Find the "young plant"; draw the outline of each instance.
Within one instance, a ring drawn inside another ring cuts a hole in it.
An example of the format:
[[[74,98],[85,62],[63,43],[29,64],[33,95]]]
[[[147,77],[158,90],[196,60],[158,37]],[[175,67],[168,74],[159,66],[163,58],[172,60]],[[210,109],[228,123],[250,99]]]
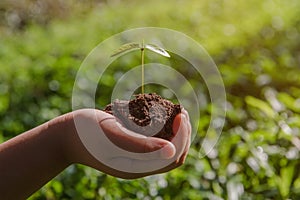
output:
[[[104,111],[114,116],[119,119],[126,128],[135,132],[148,136],[158,137],[164,139],[171,141],[174,136],[173,129],[173,122],[177,114],[181,112],[181,105],[177,104],[174,104],[170,101],[154,93],[149,93],[144,94],[144,64],[145,50],[147,49],[161,55],[165,57],[170,57],[169,53],[165,50],[157,45],[149,44],[145,44],[144,41],[141,44],[137,43],[132,43],[124,44],[111,55],[112,57],[135,50],[141,50],[141,57],[142,77],[141,94],[135,95],[135,98],[128,100],[121,100],[115,99],[111,104],[107,105]]]
[[[177,114],[181,113],[182,106],[178,104],[175,104],[168,100],[155,93],[150,93],[146,94],[141,94],[135,95],[135,98],[128,100],[120,100],[116,99],[110,104],[105,107],[104,111],[109,114],[113,115],[120,120],[125,127],[137,133],[142,134],[146,136],[152,136],[157,137],[168,140],[172,139],[174,135],[173,128],[173,123],[175,118]]]
[[[141,44],[139,43],[128,43],[123,45],[114,52],[111,56],[111,57],[116,56],[123,53],[127,53],[134,50],[140,49],[141,53],[141,63],[142,71],[141,78],[142,82],[141,86],[142,94],[144,94],[144,63],[145,49],[147,49],[151,51],[161,55],[165,57],[170,57],[169,53],[167,51],[160,47],[156,45],[152,44],[144,44],[144,40]]]

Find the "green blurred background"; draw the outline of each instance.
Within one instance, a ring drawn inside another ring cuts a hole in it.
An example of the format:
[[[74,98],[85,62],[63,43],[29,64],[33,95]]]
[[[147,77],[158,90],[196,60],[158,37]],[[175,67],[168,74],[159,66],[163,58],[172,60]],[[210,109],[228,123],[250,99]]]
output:
[[[300,199],[300,163],[299,158],[300,138],[300,1],[296,0],[255,0],[247,1],[213,0],[167,1],[110,0],[102,1],[64,0],[0,0],[0,143],[61,114],[71,111],[71,97],[74,80],[81,63],[88,53],[99,43],[110,36],[130,28],[152,26],[174,29],[184,33],[193,38],[203,46],[215,61],[221,73],[226,87],[227,101],[227,112],[225,128],[216,147],[206,158],[198,159],[197,154],[201,141],[194,141],[185,164],[181,167],[168,173],[130,181],[115,178],[81,165],[71,166],[33,195],[31,199],[180,199]],[[200,111],[198,138],[206,131],[209,123],[211,107],[208,94],[203,90],[205,99]],[[109,103],[109,93],[112,89],[116,77],[113,71],[104,77],[105,81],[106,95],[96,100],[99,106]],[[191,83],[199,82],[199,77],[195,76],[187,70],[182,72]],[[125,66],[135,65],[128,60]],[[117,71],[122,69],[112,68]]]

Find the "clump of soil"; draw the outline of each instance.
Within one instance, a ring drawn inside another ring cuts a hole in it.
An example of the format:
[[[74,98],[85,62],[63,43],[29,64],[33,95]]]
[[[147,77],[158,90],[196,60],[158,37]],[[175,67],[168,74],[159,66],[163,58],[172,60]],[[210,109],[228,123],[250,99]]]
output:
[[[125,127],[135,132],[140,133],[147,136],[152,136],[162,138],[167,140],[171,140],[174,135],[172,128],[173,121],[176,115],[181,112],[181,106],[178,104],[173,104],[171,101],[164,99],[160,96],[154,93],[150,93],[148,94],[141,94],[135,95],[135,98],[129,101],[125,100],[116,100],[112,103],[106,106],[104,110],[106,112],[113,115],[121,121]]]

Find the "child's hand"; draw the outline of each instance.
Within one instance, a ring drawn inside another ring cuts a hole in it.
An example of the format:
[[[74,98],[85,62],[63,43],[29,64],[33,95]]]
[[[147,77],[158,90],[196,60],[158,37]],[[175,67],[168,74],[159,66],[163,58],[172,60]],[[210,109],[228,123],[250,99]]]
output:
[[[113,176],[129,179],[137,178],[153,174],[161,173],[169,171],[183,164],[187,154],[190,145],[191,129],[188,113],[184,110],[174,118],[173,129],[175,136],[171,142],[160,138],[151,137],[147,137],[129,130],[125,128],[111,115],[99,110],[89,109],[82,109],[71,113],[74,121],[74,125],[72,129],[72,138],[67,142],[70,161],[75,162],[90,166]]]

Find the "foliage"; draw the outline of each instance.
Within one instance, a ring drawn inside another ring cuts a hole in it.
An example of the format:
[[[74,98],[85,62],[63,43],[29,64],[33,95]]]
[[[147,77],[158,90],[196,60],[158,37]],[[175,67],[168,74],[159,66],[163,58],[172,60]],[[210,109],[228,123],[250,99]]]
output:
[[[76,73],[81,63],[90,50],[107,37],[129,28],[145,26],[157,26],[174,29],[185,33],[203,45],[219,67],[226,87],[227,97],[227,110],[226,124],[217,147],[204,158],[198,159],[199,141],[194,141],[185,164],[181,167],[168,173],[131,181],[111,177],[84,166],[78,165],[71,166],[33,195],[30,199],[253,199],[298,199],[300,195],[299,159],[300,141],[300,75],[300,21],[299,4],[298,0],[281,1],[273,0],[233,1],[207,0],[200,2],[195,0],[189,1],[161,1],[155,0],[146,2],[132,1],[110,1],[81,9],[79,5],[84,3],[77,1],[76,5],[68,4],[69,15],[63,18],[47,17],[46,23],[30,19],[22,29],[5,25],[7,17],[2,22],[0,41],[0,142],[4,141],[61,114],[71,110],[71,95]],[[102,78],[106,89],[97,100],[99,108],[108,103],[110,98],[109,94],[118,77],[116,72],[129,69],[136,64],[134,59],[126,60],[123,68],[115,68]],[[201,109],[200,127],[198,131],[199,137],[206,131],[210,114],[209,96],[203,89],[205,100]],[[191,84],[199,81],[199,77],[181,67],[181,72],[190,80]]]

